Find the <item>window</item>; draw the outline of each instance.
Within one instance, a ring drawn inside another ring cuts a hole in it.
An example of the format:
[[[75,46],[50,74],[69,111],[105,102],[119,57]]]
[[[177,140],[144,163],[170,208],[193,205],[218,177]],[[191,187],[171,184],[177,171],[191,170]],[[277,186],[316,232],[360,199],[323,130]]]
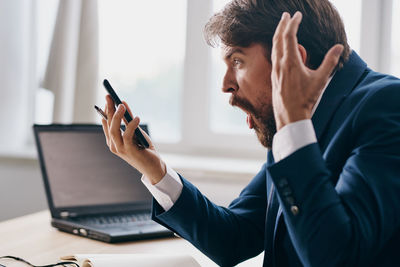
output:
[[[331,0],[332,4],[336,7],[343,20],[349,44],[352,49],[359,53],[360,49],[360,44],[361,24],[361,20],[362,0],[354,0],[350,1],[344,0]]]
[[[205,23],[211,15],[213,0],[193,1],[178,0],[168,1],[159,0],[151,1],[141,1],[119,0],[115,1],[99,0],[100,77],[107,78],[121,96],[141,118],[143,122],[148,123],[154,141],[161,152],[196,152],[203,151],[209,155],[215,153],[227,154],[233,140],[237,140],[236,132],[228,139],[223,136],[216,136],[210,131],[208,111],[209,88],[218,92],[218,86],[211,85],[210,74],[210,61],[222,63],[217,50],[209,47],[205,44],[202,32]],[[104,88],[99,88],[98,103],[104,103]],[[252,136],[252,147],[257,146],[256,137]],[[248,141],[239,142],[243,147],[247,146]],[[226,1],[217,1],[222,6]],[[232,109],[226,102],[225,107]],[[215,58],[213,53],[218,53]],[[246,125],[244,120],[241,125]],[[230,113],[226,114],[231,117]]]
[[[392,36],[391,49],[391,55],[392,53],[391,62],[391,69],[390,73],[398,77],[400,77],[400,32],[398,28],[394,26],[396,25],[400,25],[400,17],[397,15],[400,14],[400,1],[393,1],[392,17],[391,38]]]
[[[149,124],[153,139],[161,152],[179,152],[211,155],[265,157],[265,151],[259,144],[252,130],[249,130],[245,122],[245,115],[241,110],[231,107],[228,102],[229,95],[221,92],[222,80],[225,69],[219,50],[206,45],[202,32],[205,24],[212,14],[223,7],[230,0],[173,0],[169,1],[157,0],[150,1],[128,0],[99,0],[100,66],[100,78],[108,78],[119,94],[130,104],[134,113],[138,114],[144,122]],[[400,51],[395,48],[400,47],[400,35],[394,26],[388,34],[392,42],[388,42],[383,32],[390,27],[390,23],[399,24],[400,1],[331,0],[343,18],[350,45],[375,70],[389,72],[382,68],[386,66],[394,75],[400,75]],[[57,14],[46,14],[46,6],[53,5],[51,0],[40,0],[44,7],[39,10],[39,36],[38,50],[46,54],[51,36],[46,39],[42,35],[51,33],[54,22],[47,24]],[[99,83],[97,104],[104,104],[105,91]],[[40,59],[47,57],[38,53],[39,69],[45,68]],[[382,18],[391,17],[389,23],[383,22]],[[37,101],[36,108],[42,108],[41,101]],[[392,48],[384,49],[386,43],[390,43]],[[40,114],[52,114],[45,109]]]
[[[183,76],[183,61],[185,53],[186,0],[180,0],[167,1],[161,0],[146,1],[136,0],[99,0],[100,77],[108,79],[120,96],[128,102],[133,112],[138,114],[143,122],[149,124],[153,139],[159,142],[176,142],[180,139],[181,127],[181,111]],[[99,103],[104,103],[105,90],[99,87]]]
[[[245,122],[246,116],[241,110],[232,107],[228,104],[229,94],[222,94],[220,89],[222,84],[222,79],[225,70],[225,66],[220,57],[218,49],[214,49],[212,53],[212,58],[213,74],[211,79],[210,94],[210,115],[210,126],[212,131],[216,133],[247,135],[253,133],[248,128]],[[361,0],[354,0],[350,1],[346,0],[331,0],[341,15],[344,22],[350,46],[358,53],[360,49],[361,16]],[[221,9],[229,0],[220,0],[218,1],[214,1],[214,6],[213,11],[215,12]]]
[[[226,69],[226,67],[221,57],[219,48],[212,49],[212,73],[210,90],[210,123],[211,131],[220,134],[227,134],[231,133],[243,135],[249,135],[253,133],[247,126],[246,121],[246,114],[238,108],[233,108],[229,103],[230,94],[223,93],[221,92],[223,75]],[[217,1],[214,1],[213,12],[216,12],[223,8],[226,3],[231,2],[228,0],[221,0]]]

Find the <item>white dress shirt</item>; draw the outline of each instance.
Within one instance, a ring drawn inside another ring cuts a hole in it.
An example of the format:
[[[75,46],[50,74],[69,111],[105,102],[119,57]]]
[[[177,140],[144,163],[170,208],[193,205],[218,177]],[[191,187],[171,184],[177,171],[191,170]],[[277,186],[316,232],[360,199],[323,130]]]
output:
[[[288,124],[281,128],[273,137],[272,150],[275,162],[277,162],[287,157],[299,149],[313,143],[317,142],[316,136],[311,119],[303,120]],[[167,171],[164,177],[157,184],[153,185],[150,182],[148,178],[143,175],[141,179],[144,184],[156,200],[165,211],[168,211],[178,199],[182,191],[183,185],[178,175],[174,170],[167,166]],[[313,115],[323,95],[333,76],[328,81],[321,93],[317,101],[312,110],[312,115]]]

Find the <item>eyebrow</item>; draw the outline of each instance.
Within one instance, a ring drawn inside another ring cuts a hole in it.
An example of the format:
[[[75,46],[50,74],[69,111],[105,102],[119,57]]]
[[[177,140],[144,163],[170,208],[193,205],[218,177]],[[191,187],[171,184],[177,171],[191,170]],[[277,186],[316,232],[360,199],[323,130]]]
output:
[[[229,60],[234,53],[239,53],[245,55],[245,53],[241,48],[235,47],[230,48],[226,49],[227,51],[224,57],[225,60]]]

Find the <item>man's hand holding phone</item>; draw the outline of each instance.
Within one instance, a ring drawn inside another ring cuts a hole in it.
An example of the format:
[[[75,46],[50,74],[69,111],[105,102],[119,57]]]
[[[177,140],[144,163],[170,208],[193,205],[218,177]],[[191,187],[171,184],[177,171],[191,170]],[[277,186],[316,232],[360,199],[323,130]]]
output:
[[[107,94],[106,99],[105,113],[107,116],[107,121],[104,117],[102,120],[103,130],[106,137],[106,141],[110,151],[124,160],[148,178],[153,185],[157,183],[166,175],[166,165],[156,151],[154,146],[149,137],[139,126],[140,121],[139,117],[134,117],[127,103],[123,101],[122,104],[118,105],[118,110],[115,109],[114,102],[111,97]],[[136,129],[140,130],[150,147],[146,148],[143,148],[137,145],[136,141],[135,132]],[[133,120],[128,123],[124,117],[125,110],[127,109]],[[123,133],[120,128],[123,119],[127,127]]]

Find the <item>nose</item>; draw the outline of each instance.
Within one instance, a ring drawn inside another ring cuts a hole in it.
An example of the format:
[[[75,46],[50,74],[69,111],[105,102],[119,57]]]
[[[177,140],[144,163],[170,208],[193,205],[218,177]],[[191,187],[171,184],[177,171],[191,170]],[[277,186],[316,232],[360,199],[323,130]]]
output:
[[[223,79],[222,90],[225,93],[233,93],[238,90],[238,85],[235,78],[233,71],[228,68],[226,71],[226,72]]]

